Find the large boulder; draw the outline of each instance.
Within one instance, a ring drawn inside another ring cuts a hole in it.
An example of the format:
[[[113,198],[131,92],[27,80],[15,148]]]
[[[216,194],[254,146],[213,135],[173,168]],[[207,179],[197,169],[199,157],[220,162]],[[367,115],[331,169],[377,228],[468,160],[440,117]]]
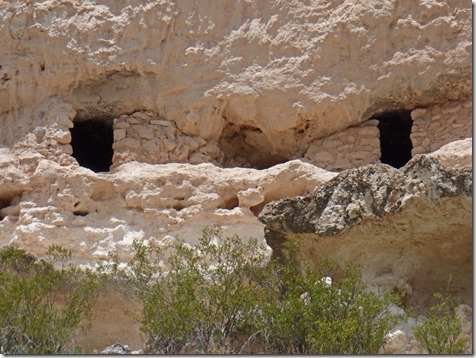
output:
[[[335,258],[342,262],[349,261],[362,264],[367,283],[405,292],[407,304],[418,306],[423,309],[427,308],[431,301],[432,294],[437,291],[456,294],[462,303],[471,304],[472,297],[472,167],[448,168],[441,165],[436,158],[419,154],[400,170],[384,165],[370,165],[345,171],[319,187],[310,195],[276,201],[266,205],[258,217],[266,225],[265,236],[267,242],[279,256],[283,243],[290,237],[301,233],[298,237],[303,243],[303,253],[313,263],[326,256]]]

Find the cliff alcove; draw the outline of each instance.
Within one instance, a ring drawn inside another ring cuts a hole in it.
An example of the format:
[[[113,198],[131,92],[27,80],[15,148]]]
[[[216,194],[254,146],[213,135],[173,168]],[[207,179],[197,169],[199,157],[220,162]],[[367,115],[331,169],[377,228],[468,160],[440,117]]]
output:
[[[8,198],[9,197],[3,198],[0,197],[0,220],[1,222],[4,218],[5,220],[6,215],[3,211],[3,209],[5,209],[11,206],[12,204],[12,199]]]
[[[219,140],[219,145],[225,156],[224,167],[250,167],[256,169],[266,169],[278,164],[286,162],[290,159],[272,152],[272,146],[268,139],[259,128],[246,125],[235,125],[229,124],[224,130]]]
[[[410,136],[412,128],[411,110],[397,110],[387,112],[374,116],[375,119],[379,120],[380,139],[381,157],[380,161],[385,164],[391,165],[392,167],[399,168],[405,165],[412,157],[412,142]]]
[[[18,205],[21,199],[22,191],[11,190],[9,191],[0,193],[0,221],[4,220],[8,216],[18,216],[19,212],[19,207]]]
[[[77,121],[74,122],[74,127],[70,129],[72,138],[71,143],[73,150],[73,157],[78,161],[79,165],[88,168],[95,172],[108,172],[112,163],[113,151],[112,147],[114,138],[113,135],[113,122],[109,120],[97,119],[89,119],[91,120]]]

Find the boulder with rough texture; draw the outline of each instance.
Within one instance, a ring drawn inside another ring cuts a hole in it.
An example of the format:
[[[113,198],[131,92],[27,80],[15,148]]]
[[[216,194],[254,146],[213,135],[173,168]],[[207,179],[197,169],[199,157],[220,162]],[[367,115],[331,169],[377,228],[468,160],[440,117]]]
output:
[[[267,205],[260,215],[260,220],[266,224],[269,231],[305,233],[313,233],[325,236],[335,235],[349,228],[366,218],[379,219],[388,214],[400,212],[407,202],[415,197],[422,198],[436,206],[440,200],[456,196],[463,196],[471,198],[472,188],[471,167],[459,170],[453,169],[446,169],[440,165],[438,161],[427,156],[420,155],[412,159],[401,172],[389,166],[380,164],[364,166],[359,168],[344,171],[332,180],[317,188],[311,196],[287,199],[273,202]]]
[[[472,297],[472,168],[446,168],[430,156],[418,155],[399,171],[385,165],[370,165],[345,171],[319,187],[310,195],[276,201],[266,205],[258,217],[266,225],[265,232],[266,241],[278,255],[285,240],[294,234],[302,234],[298,237],[303,243],[303,253],[312,263],[327,255],[344,262],[349,261],[362,264],[364,277],[368,283],[404,292],[406,303],[424,310],[428,305],[434,292],[452,293],[459,297],[462,303],[470,304]]]
[[[116,355],[131,354],[131,351],[128,345],[124,345],[117,343],[115,344],[114,344],[105,348],[104,350],[99,353],[104,354],[112,354]]]
[[[443,165],[447,167],[459,168],[466,167],[472,167],[472,138],[468,138],[461,140],[452,142],[442,147],[436,151],[429,154],[429,156],[436,158]]]

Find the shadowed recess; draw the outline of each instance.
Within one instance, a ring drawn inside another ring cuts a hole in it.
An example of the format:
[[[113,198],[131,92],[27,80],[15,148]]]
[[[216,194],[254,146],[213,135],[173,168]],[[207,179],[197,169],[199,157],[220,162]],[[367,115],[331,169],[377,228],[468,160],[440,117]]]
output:
[[[281,163],[287,162],[289,159],[275,153],[273,153],[272,146],[267,137],[264,135],[262,130],[256,127],[245,125],[237,125],[229,123],[224,129],[219,140],[219,145],[225,156],[224,167],[249,167],[257,169],[266,169]]]
[[[73,150],[73,156],[78,162],[80,166],[90,169],[95,172],[105,172],[109,171],[112,164],[113,151],[112,147],[113,143],[113,122],[109,120],[93,120],[74,122],[74,126],[71,130],[72,139],[71,143]]]
[[[398,110],[396,111],[386,112],[372,117],[380,121],[378,127],[380,131],[381,162],[396,168],[399,168],[405,165],[412,157],[411,153],[412,149],[412,144],[410,136],[412,127],[411,110]]]

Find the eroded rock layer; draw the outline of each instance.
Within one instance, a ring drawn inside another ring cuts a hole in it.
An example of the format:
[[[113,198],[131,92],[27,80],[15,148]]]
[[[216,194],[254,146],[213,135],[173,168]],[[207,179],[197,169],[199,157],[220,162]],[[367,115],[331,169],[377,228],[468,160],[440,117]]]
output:
[[[134,162],[124,165],[110,173],[96,173],[80,167],[64,167],[50,160],[27,157],[18,157],[5,150],[0,162],[3,174],[0,180],[0,244],[15,242],[41,256],[50,244],[59,244],[74,250],[77,262],[89,263],[106,258],[108,251],[116,249],[127,255],[134,239],[166,241],[178,236],[192,243],[196,241],[203,227],[215,225],[223,225],[226,234],[239,233],[243,238],[254,237],[263,240],[263,226],[255,216],[266,203],[279,198],[296,196],[311,192],[314,187],[336,175],[301,161],[293,161],[262,171],[251,169],[222,169],[210,164],[193,165],[185,164],[151,165]]]
[[[278,255],[284,238],[299,232],[309,259],[314,262],[324,255],[363,263],[366,282],[406,292],[407,304],[426,307],[434,290],[457,294],[463,303],[471,303],[471,251],[472,75],[472,11],[469,1],[339,0],[198,0],[44,0],[22,1],[0,0],[0,245],[15,243],[41,257],[52,243],[72,249],[75,263],[91,265],[106,258],[111,249],[128,258],[133,240],[167,245],[178,237],[194,244],[203,227],[220,224],[226,233],[266,240]],[[123,298],[103,297],[95,313],[97,328],[77,339],[91,351],[116,343],[116,338],[138,350],[145,340],[129,317],[118,318],[118,309],[132,304]],[[102,310],[115,304],[115,310]]]

